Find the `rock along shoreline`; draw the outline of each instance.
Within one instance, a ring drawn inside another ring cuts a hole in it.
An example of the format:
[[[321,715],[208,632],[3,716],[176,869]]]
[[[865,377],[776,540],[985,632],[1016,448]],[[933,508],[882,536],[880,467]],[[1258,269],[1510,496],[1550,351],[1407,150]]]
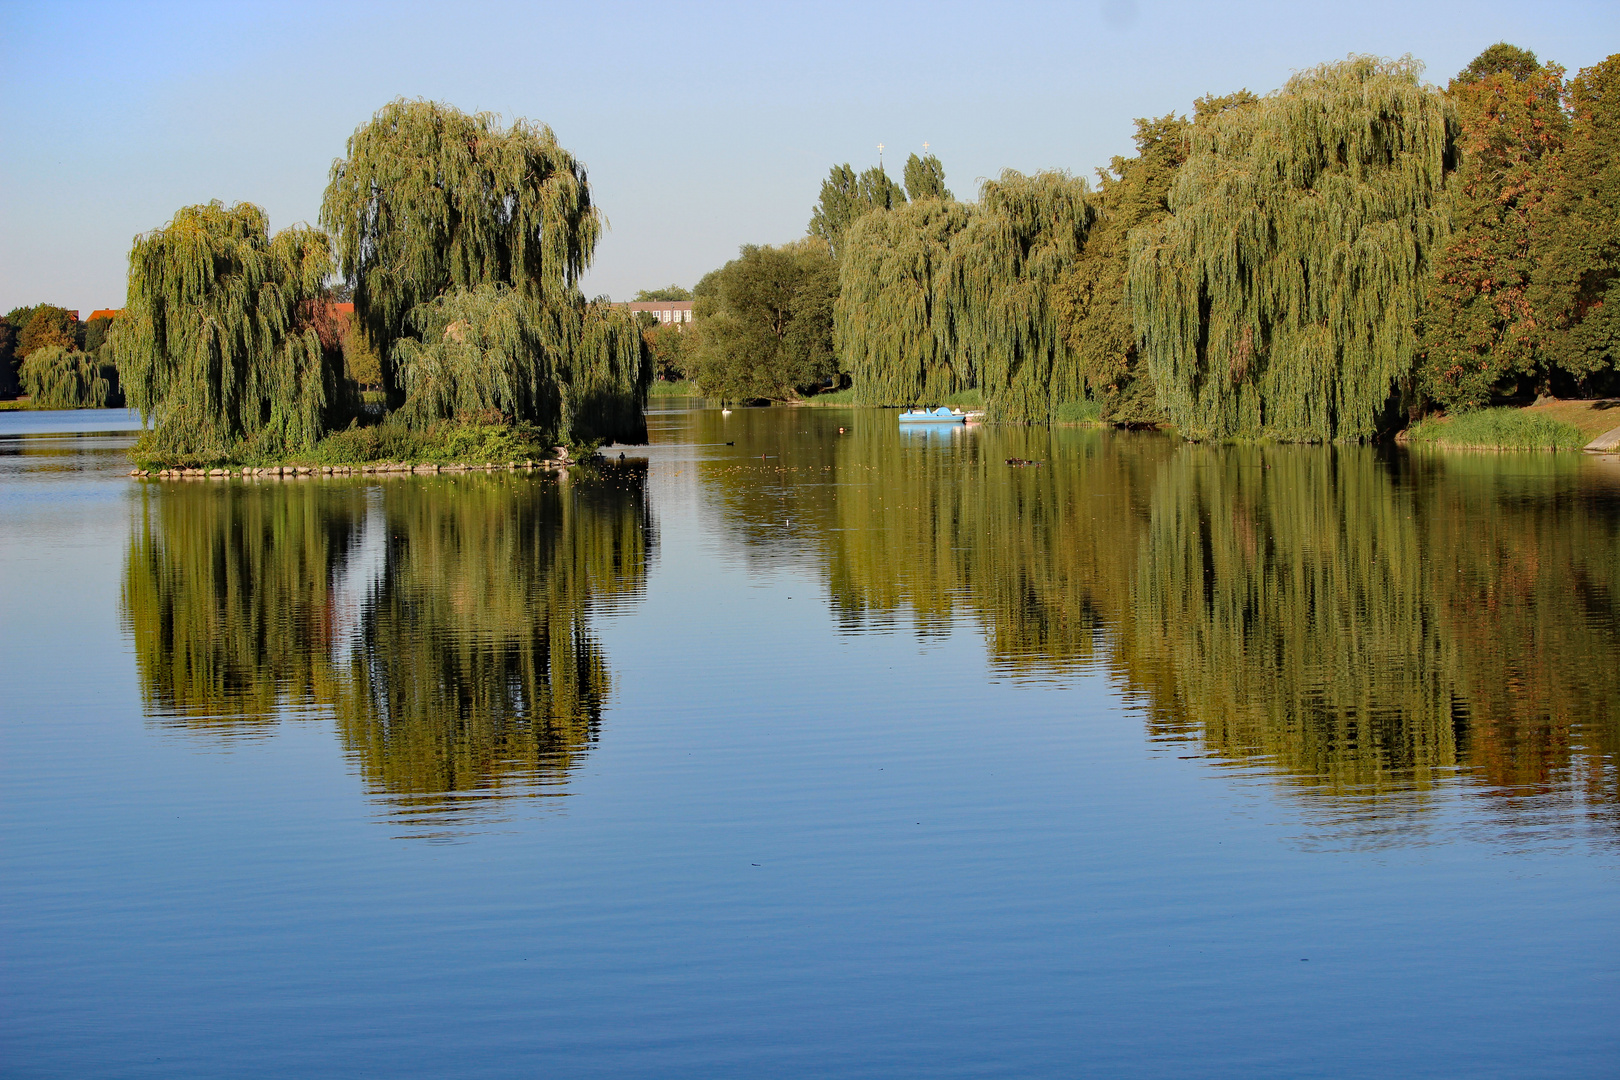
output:
[[[168,480],[225,479],[231,478],[242,479],[292,480],[354,475],[383,476],[434,475],[443,473],[542,471],[562,472],[579,462],[563,454],[547,459],[530,459],[500,463],[422,463],[378,462],[350,465],[227,466],[142,469],[138,467],[128,471],[131,477]]]

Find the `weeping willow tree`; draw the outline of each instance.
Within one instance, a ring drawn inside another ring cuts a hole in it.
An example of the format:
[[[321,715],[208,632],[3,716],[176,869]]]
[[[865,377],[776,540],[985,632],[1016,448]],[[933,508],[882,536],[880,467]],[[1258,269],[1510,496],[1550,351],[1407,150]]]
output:
[[[102,408],[121,404],[122,398],[118,391],[116,369],[100,360],[95,354],[52,345],[34,350],[19,368],[19,375],[23,389],[35,405],[57,409]]]
[[[340,271],[355,284],[355,313],[380,356],[382,381],[392,406],[412,423],[431,423],[462,407],[497,408],[522,421],[558,428],[561,437],[640,441],[645,438],[644,403],[652,371],[630,317],[584,301],[577,284],[590,263],[604,224],[591,196],[584,167],[559,145],[550,129],[521,119],[504,130],[491,114],[467,115],[440,103],[400,100],[390,103],[349,139],[347,157],[334,163],[320,218],[336,238]],[[487,375],[492,385],[472,385]]]
[[[1230,109],[1194,130],[1191,152],[1170,193],[1170,218],[1132,235],[1128,285],[1138,333],[1161,403],[1175,424],[1194,437],[1255,437],[1316,441],[1367,438],[1377,431],[1381,414],[1412,374],[1416,356],[1414,331],[1434,257],[1448,234],[1447,176],[1455,166],[1457,123],[1452,105],[1422,81],[1416,61],[1354,57],[1300,73],[1280,91],[1249,107]]]
[[[1083,375],[1073,356],[1052,288],[1077,260],[1096,212],[1086,182],[1059,172],[1045,172],[1028,177],[1010,170],[981,187],[980,212],[954,243],[948,302],[960,351],[966,354],[979,377],[989,419],[1010,422],[1048,422],[1062,402],[1086,398]]]
[[[596,299],[573,310],[565,325],[570,335],[566,340],[567,369],[562,388],[563,430],[582,440],[603,439],[639,445],[647,441],[645,406],[654,371],[652,352],[628,309],[616,307],[604,299]]]
[[[836,315],[840,354],[854,373],[857,399],[868,404],[911,404],[975,385],[983,391],[990,419],[1014,422],[1047,422],[1063,401],[1085,399],[1084,379],[1074,361],[1053,287],[1075,263],[1095,214],[1086,182],[1055,171],[1028,176],[1009,170],[981,187],[979,202],[971,208],[935,200],[861,218],[847,235]]]
[[[166,227],[137,237],[131,254],[126,307],[113,341],[115,362],[129,401],[151,425],[149,448],[165,453],[218,459],[240,452],[278,453],[309,448],[349,407],[343,396],[340,353],[325,348],[310,319],[331,267],[330,241],[324,233],[300,224],[270,236],[265,211],[246,203],[227,208],[218,201],[182,209]]]
[[[845,233],[834,317],[835,350],[843,367],[851,374],[858,403],[869,405],[900,405],[939,400],[975,385],[973,370],[959,361],[949,318],[940,309],[944,280],[949,272],[951,242],[968,226],[974,208],[952,201],[925,198],[888,213],[871,213],[857,220]]]
[[[554,351],[541,312],[508,286],[486,286],[448,292],[412,309],[409,326],[416,336],[397,338],[394,349],[395,376],[407,397],[395,415],[418,427],[466,413],[523,416],[555,430],[562,414]]]

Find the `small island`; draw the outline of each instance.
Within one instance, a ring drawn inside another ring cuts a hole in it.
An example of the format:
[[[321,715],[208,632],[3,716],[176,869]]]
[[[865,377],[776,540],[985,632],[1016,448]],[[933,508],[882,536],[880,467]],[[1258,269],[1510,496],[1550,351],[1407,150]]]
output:
[[[543,126],[520,120],[503,129],[489,114],[468,115],[440,103],[396,100],[356,131],[332,172],[321,210],[321,229],[299,224],[272,235],[258,206],[214,203],[184,208],[164,227],[136,238],[130,258],[128,300],[111,338],[127,401],[151,422],[132,452],[139,473],[159,476],[294,476],[557,465],[605,443],[645,441],[644,406],[653,369],[640,328],[627,311],[583,296],[577,285],[603,229],[583,168]],[[334,277],[352,291],[353,333],[377,359],[378,401],[364,402],[340,346]]]

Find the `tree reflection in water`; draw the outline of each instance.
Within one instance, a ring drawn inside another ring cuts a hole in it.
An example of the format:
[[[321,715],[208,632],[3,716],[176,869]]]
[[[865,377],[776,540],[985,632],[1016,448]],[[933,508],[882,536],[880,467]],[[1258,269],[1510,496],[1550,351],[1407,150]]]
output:
[[[640,595],[654,541],[645,493],[645,465],[619,465],[572,484],[508,474],[394,480],[376,484],[334,482],[181,484],[146,487],[129,549],[122,603],[146,712],[159,723],[195,730],[251,734],[294,714],[332,715],[345,747],[373,792],[385,797],[393,814],[435,830],[489,819],[493,797],[555,793],[597,734],[611,676],[587,617],[602,600]]]
[[[865,422],[842,438],[784,447],[778,471],[799,470],[821,481],[796,490],[791,509],[801,547],[819,552],[835,612],[849,633],[911,619],[919,636],[936,635],[962,615],[979,624],[997,670],[1022,677],[1105,670],[1146,713],[1150,739],[1198,745],[1206,755],[1282,779],[1340,836],[1371,843],[1402,835],[1438,784],[1455,779],[1491,798],[1510,829],[1586,821],[1620,838],[1620,486],[1571,455],[1424,455],[1359,447],[1211,447],[1150,436],[1069,430],[989,429],[923,442]],[[771,478],[717,463],[707,476],[718,504],[746,535],[784,499]],[[1042,461],[1040,467],[1008,468],[1008,457]]]

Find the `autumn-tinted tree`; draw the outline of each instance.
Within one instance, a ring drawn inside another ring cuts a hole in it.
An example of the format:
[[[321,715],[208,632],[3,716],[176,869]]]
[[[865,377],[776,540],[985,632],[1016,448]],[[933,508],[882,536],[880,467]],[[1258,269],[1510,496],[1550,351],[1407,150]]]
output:
[[[82,326],[75,312],[49,304],[41,304],[34,308],[20,332],[16,352],[19,358],[25,360],[36,349],[54,346],[70,349],[78,348],[82,343]]]
[[[652,360],[656,377],[665,381],[677,381],[687,377],[690,364],[690,348],[692,337],[688,330],[679,325],[655,323],[642,329],[642,334]]]
[[[837,371],[832,345],[833,305],[838,292],[838,267],[819,240],[808,240],[778,247],[744,245],[739,258],[710,273],[697,285],[690,374],[705,394],[729,400],[784,399],[812,390]]]
[[[1137,119],[1135,140],[1138,153],[1132,158],[1114,157],[1109,170],[1099,170],[1099,216],[1074,267],[1061,279],[1055,293],[1066,327],[1066,333],[1090,396],[1101,403],[1103,420],[1121,424],[1150,424],[1165,418],[1156,401],[1156,388],[1139,352],[1131,307],[1125,292],[1130,231],[1168,217],[1168,194],[1176,172],[1187,156],[1188,121],[1172,114],[1155,120]]]
[[[1267,437],[1308,442],[1372,437],[1416,359],[1414,324],[1450,224],[1445,183],[1454,166],[1455,112],[1447,98],[1422,83],[1415,61],[1354,57],[1297,74],[1280,92],[1195,125],[1190,153],[1170,192],[1170,218],[1132,233],[1128,284],[1137,332],[1163,407],[1182,431],[1197,437]]]
[[[327,234],[300,224],[270,236],[265,211],[245,203],[228,208],[217,202],[181,209],[167,226],[137,237],[131,253],[127,303],[111,342],[128,400],[152,426],[149,449],[167,454],[218,458],[244,453],[273,455],[308,448],[350,409],[343,393],[340,355],[325,349],[310,319],[332,264]]]
[[[1539,208],[1537,266],[1530,299],[1540,318],[1539,344],[1544,365],[1588,392],[1615,391],[1620,363],[1620,54],[1582,71],[1571,81],[1569,95],[1573,119],[1564,149],[1552,159],[1548,184],[1552,192]]]
[[[1453,80],[1448,89],[1460,119],[1460,168],[1451,182],[1453,234],[1438,261],[1423,313],[1419,346],[1423,356],[1419,371],[1423,392],[1443,406],[1480,406],[1496,395],[1512,393],[1521,377],[1546,390],[1550,374],[1535,350],[1537,319],[1529,298],[1539,206],[1548,193],[1544,166],[1563,143],[1568,124],[1562,110],[1563,72],[1557,65],[1539,65],[1533,53],[1502,43],[1488,49]]]

